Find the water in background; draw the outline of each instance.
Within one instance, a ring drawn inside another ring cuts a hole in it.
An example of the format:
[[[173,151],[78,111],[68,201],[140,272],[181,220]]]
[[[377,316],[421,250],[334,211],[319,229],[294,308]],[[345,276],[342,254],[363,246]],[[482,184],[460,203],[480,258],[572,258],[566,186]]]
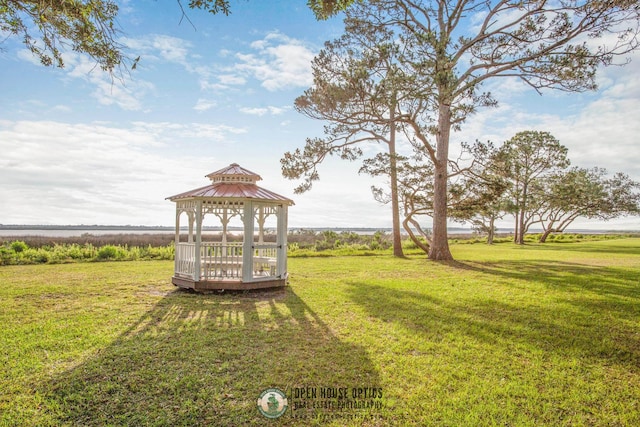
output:
[[[87,229],[65,228],[56,229],[52,228],[40,229],[4,229],[0,228],[0,237],[33,236],[56,237],[76,237],[84,234],[88,234],[96,236],[103,235],[126,234],[174,234],[174,229],[166,227],[152,228],[110,228],[106,229],[100,228]],[[344,232],[354,232],[361,235],[371,235],[379,231],[383,231],[386,233],[391,233],[391,229],[361,228],[336,228],[326,227],[318,228],[310,227],[308,228],[289,228],[289,232],[295,232],[301,230],[311,230],[315,232],[321,232],[329,230],[339,233]],[[448,231],[451,234],[471,234],[473,230],[460,228],[453,228]],[[218,227],[209,229],[205,227],[204,232],[213,233],[222,232]],[[243,230],[230,229],[229,233],[241,235]],[[182,232],[186,232],[185,228]]]
[[[112,228],[95,228],[83,229],[73,227],[69,228],[42,228],[44,229],[12,228],[8,229],[0,228],[0,237],[33,236],[56,237],[76,237],[85,234],[89,234],[94,236],[122,234],[135,234],[139,235],[148,234],[174,234],[174,229],[169,227],[162,227],[154,228],[150,227]],[[353,232],[362,235],[371,235],[379,231],[383,231],[386,233],[391,233],[391,228],[349,228],[315,227],[301,228],[289,228],[289,232],[295,232],[301,230],[311,230],[318,233],[330,230],[338,233],[345,232]],[[473,233],[473,230],[466,228],[453,227],[448,229],[448,235],[468,235]],[[569,233],[602,234],[616,231],[612,230],[598,230],[576,229],[565,231]],[[205,227],[203,231],[207,233],[217,233],[221,232],[221,228],[215,227],[211,228]],[[229,234],[242,235],[242,229],[229,229]],[[506,229],[498,229],[497,233],[512,233],[512,229],[504,228]],[[542,232],[541,230],[533,229],[529,232],[534,233]],[[186,228],[181,230],[182,234],[186,233]],[[406,234],[403,229],[401,233]]]

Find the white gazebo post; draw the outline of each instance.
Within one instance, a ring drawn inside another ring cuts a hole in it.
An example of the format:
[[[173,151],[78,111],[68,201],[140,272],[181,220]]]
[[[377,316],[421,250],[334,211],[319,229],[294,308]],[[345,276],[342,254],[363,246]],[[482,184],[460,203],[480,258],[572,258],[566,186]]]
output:
[[[256,219],[258,226],[258,245],[264,245],[264,226],[266,219],[264,210],[264,206],[259,206],[258,210],[258,214]],[[262,248],[258,250],[258,256],[263,256],[264,252]]]
[[[243,250],[243,257],[242,280],[247,283],[253,279],[253,260],[254,252],[253,248],[254,224],[253,219],[254,221],[253,203],[249,201],[244,203],[244,213],[243,217],[244,221]]]
[[[287,268],[287,225],[288,221],[287,214],[287,210],[285,206],[277,206],[277,239],[278,253],[277,259],[276,274],[280,276],[286,276]]]
[[[210,185],[167,198],[176,203],[176,250],[175,271],[172,281],[176,286],[197,290],[252,289],[285,286],[287,277],[287,209],[294,201],[260,187],[256,183],[262,177],[234,163],[206,176],[212,181]],[[212,214],[219,219],[222,226],[222,235],[220,241],[204,241],[202,234],[205,214]],[[227,236],[229,221],[233,216],[241,216],[243,225],[243,243],[228,242]],[[265,234],[267,218],[276,214],[276,231],[275,242],[267,241]],[[180,216],[184,211],[189,217],[188,242],[180,242]]]
[[[200,280],[201,272],[201,266],[202,256],[201,252],[202,238],[202,223],[203,219],[202,204],[202,200],[198,200],[196,204],[196,239],[194,249],[195,254],[193,278],[196,282]]]
[[[188,227],[188,235],[187,240],[189,243],[193,243],[194,239],[194,223],[195,219],[194,216],[194,212],[189,212],[188,215],[189,222]]]
[[[180,217],[182,212],[179,206],[177,206],[175,218],[175,227],[174,250],[174,271],[179,271],[179,257],[178,252],[180,245],[179,246],[180,240]]]

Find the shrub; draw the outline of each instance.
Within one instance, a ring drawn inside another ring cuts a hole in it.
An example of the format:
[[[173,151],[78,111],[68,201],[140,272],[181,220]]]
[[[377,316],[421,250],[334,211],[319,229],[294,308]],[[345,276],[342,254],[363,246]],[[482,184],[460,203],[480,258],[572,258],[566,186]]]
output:
[[[300,250],[300,247],[298,243],[288,243],[288,252],[295,252]]]
[[[14,253],[9,247],[2,245],[4,246],[0,246],[0,265],[11,265],[14,258]]]
[[[317,241],[315,247],[316,251],[322,251],[332,249],[334,248],[334,243],[326,240]]]
[[[112,245],[108,245],[101,247],[98,251],[97,255],[97,259],[102,260],[113,259],[117,259],[118,257],[118,252],[119,252],[117,247]]]
[[[22,253],[23,255],[21,260],[19,260],[19,263],[28,264],[37,264],[46,263],[50,261],[51,256],[49,252],[50,248],[45,247],[36,249],[34,248],[30,248],[26,250]]]
[[[25,242],[21,241],[13,241],[10,246],[12,250],[16,253],[21,253],[28,249],[28,245]]]
[[[145,258],[153,259],[166,260],[170,260],[174,258],[175,252],[175,245],[171,244],[167,246],[155,247],[149,246],[145,249],[146,254]]]

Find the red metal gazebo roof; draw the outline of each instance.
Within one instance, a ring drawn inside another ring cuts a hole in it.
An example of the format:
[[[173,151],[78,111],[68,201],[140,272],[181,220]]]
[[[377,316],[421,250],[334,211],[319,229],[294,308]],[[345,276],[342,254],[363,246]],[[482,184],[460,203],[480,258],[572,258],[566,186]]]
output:
[[[256,181],[261,180],[261,177],[257,174],[241,167],[238,164],[234,163],[226,167],[205,176],[211,179],[212,184],[172,196],[167,198],[168,200],[175,201],[182,199],[194,198],[219,199],[249,199],[280,202],[292,205],[293,201],[290,199],[256,185]]]

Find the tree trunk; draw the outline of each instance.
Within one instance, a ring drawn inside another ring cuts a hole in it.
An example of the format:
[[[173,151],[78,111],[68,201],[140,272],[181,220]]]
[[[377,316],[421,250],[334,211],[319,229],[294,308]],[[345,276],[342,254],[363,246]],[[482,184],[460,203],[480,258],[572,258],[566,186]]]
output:
[[[396,136],[395,113],[395,104],[394,102],[390,110],[390,134],[389,143],[390,165],[391,197],[392,215],[393,255],[396,257],[404,257],[402,246],[399,205],[398,185],[397,172],[397,164],[395,140]]]
[[[545,243],[548,236],[554,231],[550,226],[548,229],[544,231],[539,240],[539,243]]]
[[[518,231],[516,243],[520,245],[524,245],[525,225],[525,217],[526,211],[527,197],[528,187],[526,182],[524,182],[523,187],[523,191],[521,199],[521,204],[519,214],[519,218]]]
[[[520,245],[524,245],[524,236],[525,232],[524,225],[524,221],[525,211],[521,209],[519,217],[519,228],[516,243]]]
[[[487,240],[487,244],[491,245],[492,244],[493,244],[494,239],[495,221],[495,217],[492,216],[489,221],[489,226]]]
[[[447,223],[447,201],[448,191],[447,187],[448,175],[448,153],[451,124],[451,113],[450,106],[442,102],[439,108],[438,129],[438,133],[436,137],[436,160],[434,170],[433,220],[433,227],[432,242],[429,253],[429,259],[434,260],[453,260],[448,244]]]
[[[403,220],[403,225],[409,236],[414,243],[427,254],[429,253],[429,249],[430,245],[429,244],[425,244],[415,235],[411,229],[410,222],[415,225],[411,217],[412,216],[408,216]]]
[[[514,186],[516,192],[515,197],[515,205],[514,203],[515,208],[514,219],[515,219],[514,232],[513,242],[517,244],[518,240],[519,232],[519,228],[518,226],[519,222],[520,202],[519,193],[518,195],[519,187],[519,181],[516,179]]]

